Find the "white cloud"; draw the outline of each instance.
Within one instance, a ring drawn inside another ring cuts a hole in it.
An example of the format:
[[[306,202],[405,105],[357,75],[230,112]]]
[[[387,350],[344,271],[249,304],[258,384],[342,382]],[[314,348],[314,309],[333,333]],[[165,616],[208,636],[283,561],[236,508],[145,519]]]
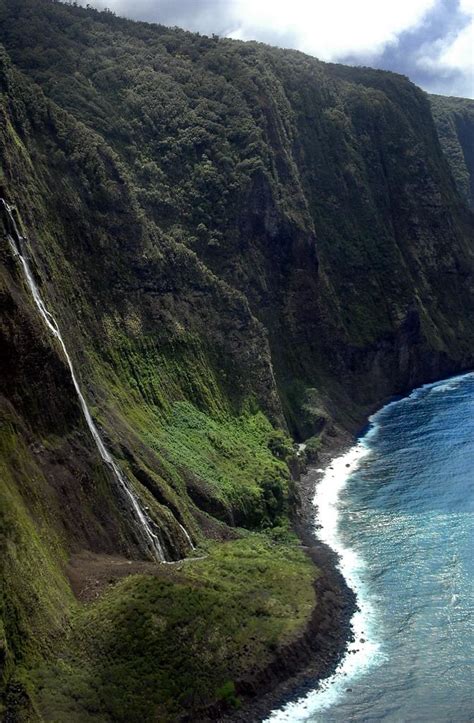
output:
[[[438,77],[444,93],[469,97],[474,97],[474,5],[472,0],[461,0],[460,9],[467,17],[467,22],[462,28],[455,32],[433,42],[428,42],[422,45],[416,59],[417,64],[420,68],[430,71],[434,77]]]
[[[232,0],[228,5],[230,25],[230,36],[242,39],[264,39],[271,37],[277,44],[285,44],[288,38],[296,48],[325,60],[334,60],[352,55],[374,56],[380,53],[387,44],[395,43],[400,33],[419,24],[428,11],[434,7],[436,0],[398,0],[394,3],[381,0],[295,0]]]
[[[120,15],[181,27],[207,34],[215,33],[243,40],[257,40],[275,45],[294,48],[328,61],[343,61],[349,58],[354,62],[377,65],[381,62],[383,67],[403,72],[432,92],[469,96],[474,96],[473,59],[474,37],[474,0],[369,0],[78,0],[83,4],[89,3],[101,8],[107,7]],[[418,38],[421,45],[417,48],[406,42],[406,31]],[[432,23],[432,18],[438,18],[436,28]],[[446,27],[441,23],[440,18],[446,18]]]
[[[437,0],[221,0],[79,0],[83,5],[87,2],[99,8],[107,7],[120,15],[177,25],[202,32],[218,32],[234,38],[260,40],[280,44],[291,42],[293,47],[326,60],[331,60],[350,55],[376,56],[387,44],[396,42],[398,34],[419,24],[428,11],[434,7]]]

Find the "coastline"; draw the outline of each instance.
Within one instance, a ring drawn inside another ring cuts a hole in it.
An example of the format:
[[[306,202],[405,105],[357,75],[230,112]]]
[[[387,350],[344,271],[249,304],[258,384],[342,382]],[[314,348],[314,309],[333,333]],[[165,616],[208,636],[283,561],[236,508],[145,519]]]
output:
[[[347,432],[340,431],[334,436],[326,436],[317,460],[301,476],[299,483],[301,505],[293,525],[306,552],[322,573],[314,582],[317,602],[309,622],[299,638],[278,651],[278,656],[269,666],[236,682],[236,693],[242,701],[242,707],[235,712],[224,711],[219,707],[208,709],[202,717],[193,718],[198,721],[217,720],[228,723],[258,723],[264,720],[275,710],[313,690],[317,684],[334,673],[353,638],[351,620],[357,608],[356,596],[337,567],[338,560],[337,553],[315,536],[315,508],[313,503],[316,487],[333,460],[348,451],[354,444],[356,438]]]
[[[355,592],[349,587],[338,567],[339,558],[336,552],[315,535],[316,525],[314,500],[317,486],[331,467],[332,462],[346,453],[367,430],[371,415],[388,404],[408,396],[419,387],[414,387],[399,395],[390,396],[367,411],[364,424],[360,425],[358,435],[340,428],[332,435],[326,433],[316,462],[309,465],[298,481],[301,505],[292,524],[306,552],[323,573],[314,583],[318,602],[305,629],[295,641],[278,651],[278,657],[265,669],[248,674],[245,680],[236,681],[236,693],[241,699],[242,707],[235,711],[223,710],[222,706],[211,706],[193,719],[196,723],[217,720],[227,723],[260,723],[267,720],[271,713],[302,698],[335,672],[354,638],[351,622],[355,613],[359,610]],[[468,368],[419,385],[423,388],[473,372]]]

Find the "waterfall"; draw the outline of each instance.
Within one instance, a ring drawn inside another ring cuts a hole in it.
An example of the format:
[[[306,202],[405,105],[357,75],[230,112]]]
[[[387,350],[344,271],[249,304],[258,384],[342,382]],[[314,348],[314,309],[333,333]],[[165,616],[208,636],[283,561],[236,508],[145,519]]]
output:
[[[178,521],[178,524],[182,532],[185,537],[187,542],[190,547],[191,550],[194,550],[195,548],[190,536],[185,527]]]
[[[68,352],[57,323],[53,315],[48,311],[41,296],[22,246],[25,239],[21,236],[11,208],[4,199],[0,199],[8,216],[15,239],[8,233],[8,238],[14,257],[18,257],[22,265],[26,280],[37,308],[50,333],[58,340],[69,368],[72,381],[85,419],[101,458],[111,470],[126,500],[127,500],[148,553],[156,560],[164,562],[165,558],[164,552],[157,535],[153,529],[153,523],[142,509],[138,500],[131,488],[128,481],[112,457],[105,445],[99,430],[93,420],[78,381],[71,358]],[[183,526],[177,522],[191,548],[194,547],[189,535]]]

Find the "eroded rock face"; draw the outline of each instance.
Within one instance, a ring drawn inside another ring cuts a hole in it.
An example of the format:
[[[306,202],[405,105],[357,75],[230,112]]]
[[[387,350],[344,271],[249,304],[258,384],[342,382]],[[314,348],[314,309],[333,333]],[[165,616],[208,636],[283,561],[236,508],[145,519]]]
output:
[[[469,99],[431,95],[429,97],[439,139],[449,165],[459,193],[469,207],[474,211],[474,101]]]

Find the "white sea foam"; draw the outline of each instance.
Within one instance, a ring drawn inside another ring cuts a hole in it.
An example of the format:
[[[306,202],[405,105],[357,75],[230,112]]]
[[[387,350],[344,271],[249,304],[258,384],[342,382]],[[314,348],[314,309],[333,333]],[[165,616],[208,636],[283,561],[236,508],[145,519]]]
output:
[[[339,529],[341,513],[352,519],[360,514],[343,507],[343,490],[353,472],[366,462],[377,436],[383,428],[382,421],[390,408],[402,402],[408,406],[408,414],[412,404],[425,397],[455,390],[467,378],[474,378],[474,372],[469,372],[450,379],[427,384],[414,390],[402,400],[395,400],[386,405],[370,419],[371,427],[363,439],[345,454],[330,464],[317,488],[314,501],[317,508],[316,522],[319,526],[316,530],[317,536],[339,554],[339,567],[348,585],[356,592],[359,609],[352,618],[354,639],[335,673],[299,700],[273,712],[267,720],[276,723],[307,721],[324,723],[335,720],[344,720],[338,716],[339,705],[351,702],[352,686],[370,670],[374,673],[374,668],[386,660],[387,641],[384,642],[384,651],[380,641],[384,640],[383,611],[378,609],[376,601],[372,599],[364,581],[366,574],[364,562],[355,551],[344,547],[344,538]],[[458,592],[453,567],[457,565],[458,557],[454,554],[446,576],[450,586],[447,601],[453,616],[461,604],[461,597]],[[413,520],[412,528],[419,527],[420,521],[419,511],[387,516],[385,520],[378,510],[378,524],[399,527],[401,523]],[[458,515],[450,509],[446,514],[437,513],[437,523],[446,518],[445,522],[452,525]],[[465,520],[465,511],[461,514]],[[361,679],[359,686],[364,686]]]
[[[345,547],[339,534],[339,504],[340,494],[350,476],[370,453],[369,447],[362,440],[341,457],[332,461],[317,486],[314,501],[317,511],[316,518],[318,538],[329,546],[338,554],[339,560],[338,566],[350,588],[356,592],[358,608],[351,621],[354,639],[349,645],[346,653],[334,674],[321,683],[317,688],[298,700],[271,714],[267,720],[276,723],[291,721],[318,720],[319,714],[328,709],[342,697],[351,683],[383,659],[374,629],[374,615],[372,603],[364,585],[363,578],[364,562],[354,550]],[[375,431],[371,430],[365,440]]]
[[[445,382],[443,383],[438,383],[432,387],[432,393],[441,393],[450,391],[458,387],[462,381],[463,377],[456,377]]]
[[[421,386],[413,390],[405,399],[415,399],[421,396],[427,392],[434,393],[439,393],[448,392],[456,388],[466,379],[474,376],[474,372],[468,372],[460,375],[454,376],[444,380],[428,383]]]

